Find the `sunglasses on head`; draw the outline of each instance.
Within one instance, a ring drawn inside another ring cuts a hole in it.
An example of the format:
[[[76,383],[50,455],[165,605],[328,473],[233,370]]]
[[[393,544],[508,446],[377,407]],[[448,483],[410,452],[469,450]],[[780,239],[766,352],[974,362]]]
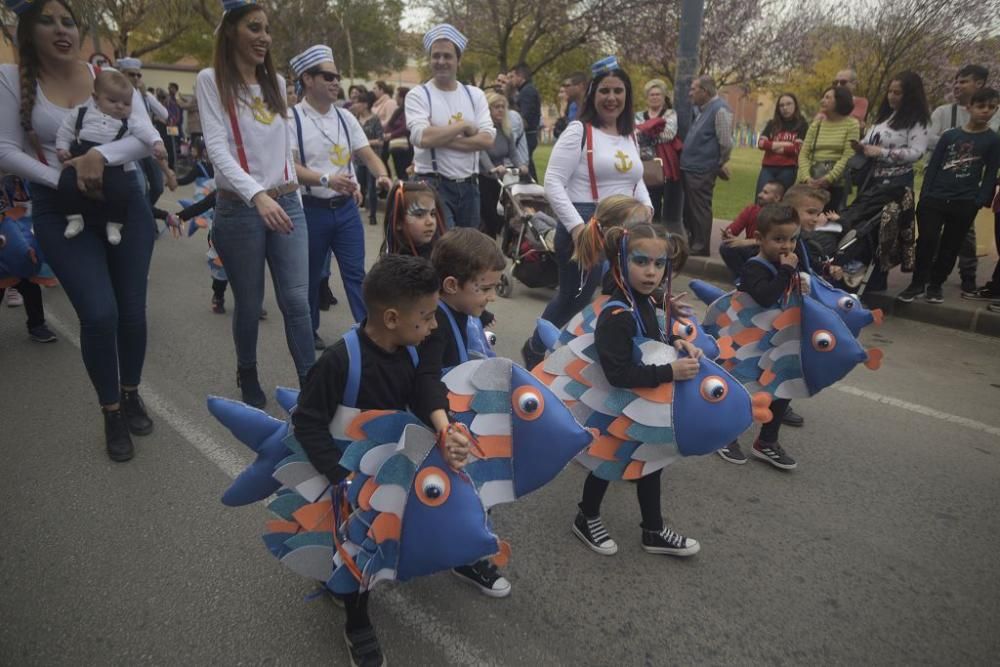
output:
[[[318,71],[314,72],[308,72],[311,76],[318,77],[322,77],[327,83],[334,82],[339,82],[342,78],[340,74],[331,72],[323,71]]]

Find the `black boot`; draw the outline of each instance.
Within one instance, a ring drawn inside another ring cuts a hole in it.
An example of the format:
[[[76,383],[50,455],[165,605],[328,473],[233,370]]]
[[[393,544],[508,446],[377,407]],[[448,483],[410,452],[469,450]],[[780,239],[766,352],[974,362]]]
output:
[[[104,410],[105,432],[107,453],[110,459],[117,462],[126,462],[134,457],[134,448],[124,413],[120,408],[113,411]]]
[[[121,411],[123,412],[129,430],[131,434],[143,436],[151,433],[153,429],[153,423],[148,415],[143,402],[136,389],[132,390],[121,389]]]
[[[258,381],[256,366],[245,368],[238,368],[237,375],[237,386],[241,389],[243,402],[253,407],[263,409],[267,402],[266,397]]]

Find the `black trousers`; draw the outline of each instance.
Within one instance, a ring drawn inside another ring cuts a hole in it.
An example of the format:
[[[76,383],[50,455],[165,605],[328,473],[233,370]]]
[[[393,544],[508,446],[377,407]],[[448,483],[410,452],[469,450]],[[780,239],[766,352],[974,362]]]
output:
[[[22,296],[26,317],[26,325],[29,330],[41,325],[45,324],[44,312],[42,298],[42,291],[39,285],[28,280],[24,279],[12,287]],[[0,287],[0,302],[3,298],[7,289],[1,288]]]
[[[504,224],[503,218],[497,214],[497,206],[501,192],[501,185],[494,177],[484,176],[479,179],[480,189],[480,215],[481,219],[480,230],[494,239],[501,232]]]
[[[660,505],[662,469],[636,480],[635,484],[642,520],[641,526],[644,530],[658,532],[663,529],[663,522]],[[591,473],[585,480],[582,499],[578,506],[585,517],[593,518],[600,515],[600,505],[611,482],[600,478]]]
[[[974,221],[979,208],[974,200],[946,200],[925,196],[920,199],[916,212],[918,231],[916,254],[916,265],[913,277],[913,284],[942,285],[953,269],[960,250]]]
[[[772,401],[770,408],[773,416],[772,420],[761,426],[759,440],[766,443],[774,443],[778,441],[778,435],[782,422],[783,417],[790,403],[790,399],[777,399]]]

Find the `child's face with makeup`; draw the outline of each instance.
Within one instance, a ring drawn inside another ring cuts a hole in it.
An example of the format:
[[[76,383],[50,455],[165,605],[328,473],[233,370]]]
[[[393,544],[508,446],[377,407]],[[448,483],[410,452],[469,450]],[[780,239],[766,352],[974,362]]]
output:
[[[436,217],[436,209],[434,197],[427,195],[420,195],[413,199],[406,209],[403,231],[406,236],[414,245],[421,246],[427,244],[432,240],[437,230],[438,225]]]
[[[438,303],[438,296],[435,292],[415,299],[412,305],[397,310],[397,325],[393,331],[395,344],[401,346],[419,345],[437,327],[436,314]]]
[[[634,291],[645,296],[651,294],[662,282],[666,269],[668,258],[668,245],[666,239],[640,239],[630,243],[628,251],[628,277],[629,283]]]
[[[480,317],[489,304],[496,299],[496,291],[500,281],[501,271],[489,270],[479,274],[462,285],[454,284],[446,280],[444,287],[445,292],[448,296],[448,302],[456,311],[475,317]]]

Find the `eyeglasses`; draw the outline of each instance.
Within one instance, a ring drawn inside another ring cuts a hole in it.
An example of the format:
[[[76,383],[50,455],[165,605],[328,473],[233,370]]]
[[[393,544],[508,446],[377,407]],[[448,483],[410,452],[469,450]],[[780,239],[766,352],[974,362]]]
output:
[[[850,84],[852,80],[844,79],[834,79],[832,83],[835,86],[846,86]]]
[[[327,83],[334,82],[339,82],[342,78],[340,74],[326,71],[318,71],[316,72],[306,72],[310,75],[316,77],[322,77]]]
[[[130,72],[126,75],[130,78],[136,79],[137,78],[142,78],[142,76],[141,72]]]

